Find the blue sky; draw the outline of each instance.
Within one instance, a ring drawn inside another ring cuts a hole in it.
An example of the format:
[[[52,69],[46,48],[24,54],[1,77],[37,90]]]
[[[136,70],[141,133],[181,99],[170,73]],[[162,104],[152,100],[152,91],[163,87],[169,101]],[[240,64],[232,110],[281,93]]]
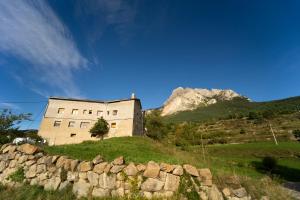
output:
[[[11,108],[17,112],[31,112],[35,121],[23,124],[21,128],[37,128],[48,96],[58,96],[100,99],[109,99],[128,98],[133,91],[141,99],[144,109],[161,106],[173,89],[180,86],[185,87],[232,89],[256,101],[263,101],[300,95],[299,81],[300,69],[300,1],[296,0],[250,0],[212,0],[208,1],[194,0],[86,0],[57,0],[45,1],[17,0],[15,1],[0,1],[0,108]]]

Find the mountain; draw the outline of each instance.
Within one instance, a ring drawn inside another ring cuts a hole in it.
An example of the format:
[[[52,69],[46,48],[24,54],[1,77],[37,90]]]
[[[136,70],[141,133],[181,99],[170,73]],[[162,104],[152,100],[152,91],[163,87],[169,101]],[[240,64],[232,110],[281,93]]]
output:
[[[206,107],[206,106],[214,104],[218,102],[231,100],[237,97],[244,97],[232,90],[211,89],[211,90],[207,89],[195,88],[185,88],[179,87],[174,90],[173,91],[171,95],[164,104],[162,108],[161,107],[162,111],[161,116],[165,116],[177,113],[183,111],[195,110],[196,109],[200,107]]]

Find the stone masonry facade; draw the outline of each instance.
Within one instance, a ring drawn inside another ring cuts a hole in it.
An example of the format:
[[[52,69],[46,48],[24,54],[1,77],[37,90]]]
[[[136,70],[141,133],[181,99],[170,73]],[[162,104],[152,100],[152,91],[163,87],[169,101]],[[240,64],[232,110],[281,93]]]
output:
[[[53,155],[47,155],[37,147],[29,144],[25,144],[18,146],[7,144],[1,147],[0,152],[0,182],[5,185],[15,187],[21,184],[40,185],[46,190],[61,190],[69,186],[77,197],[86,197],[88,196],[101,197],[129,196],[134,197],[141,196],[149,199],[153,198],[172,199],[176,197],[183,200],[188,199],[186,194],[193,191],[196,192],[200,199],[213,200],[221,200],[225,199],[234,200],[250,200],[251,198],[243,187],[234,190],[225,187],[221,192],[213,182],[212,172],[207,168],[200,169],[188,164],[182,165],[173,165],[165,163],[158,163],[150,161],[146,164],[125,163],[125,159],[121,156],[110,162],[105,161],[102,156],[98,155],[91,161],[83,161],[71,159],[65,156]],[[21,183],[13,182],[9,177],[21,168],[24,172],[24,179]]]

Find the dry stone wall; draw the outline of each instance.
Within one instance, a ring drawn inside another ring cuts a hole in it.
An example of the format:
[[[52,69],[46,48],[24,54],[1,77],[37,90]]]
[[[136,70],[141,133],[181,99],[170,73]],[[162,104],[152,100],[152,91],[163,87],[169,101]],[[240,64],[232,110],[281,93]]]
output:
[[[18,146],[8,144],[2,146],[0,150],[0,183],[15,187],[21,183],[14,182],[9,178],[21,168],[24,172],[24,178],[23,183],[28,183],[31,185],[38,185],[43,186],[45,190],[62,190],[68,186],[72,187],[73,192],[79,197],[92,196],[97,197],[120,196],[142,196],[149,199],[156,197],[165,199],[178,197],[181,199],[189,199],[189,193],[195,192],[199,199],[220,200],[224,199],[237,200],[247,200],[251,199],[244,188],[233,190],[226,188],[222,192],[213,184],[211,171],[208,169],[198,169],[191,165],[173,165],[165,163],[158,163],[151,161],[146,164],[125,163],[124,158],[120,156],[111,162],[107,162],[99,155],[95,157],[92,161],[82,161],[71,159],[65,156],[51,155],[46,155],[37,147],[29,144],[25,144]]]

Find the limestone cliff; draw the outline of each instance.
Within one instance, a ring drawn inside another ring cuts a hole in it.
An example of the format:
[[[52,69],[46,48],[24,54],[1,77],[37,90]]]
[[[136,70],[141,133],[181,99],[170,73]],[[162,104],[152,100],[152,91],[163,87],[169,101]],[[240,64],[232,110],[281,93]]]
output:
[[[179,87],[174,90],[173,91],[171,95],[164,104],[162,108],[162,116],[173,114],[180,111],[192,110],[195,109],[200,106],[206,106],[212,104],[219,102],[217,101],[231,100],[236,97],[242,97],[242,96],[232,90],[211,89],[211,90],[207,89],[195,88],[196,89],[190,88],[185,88]]]

